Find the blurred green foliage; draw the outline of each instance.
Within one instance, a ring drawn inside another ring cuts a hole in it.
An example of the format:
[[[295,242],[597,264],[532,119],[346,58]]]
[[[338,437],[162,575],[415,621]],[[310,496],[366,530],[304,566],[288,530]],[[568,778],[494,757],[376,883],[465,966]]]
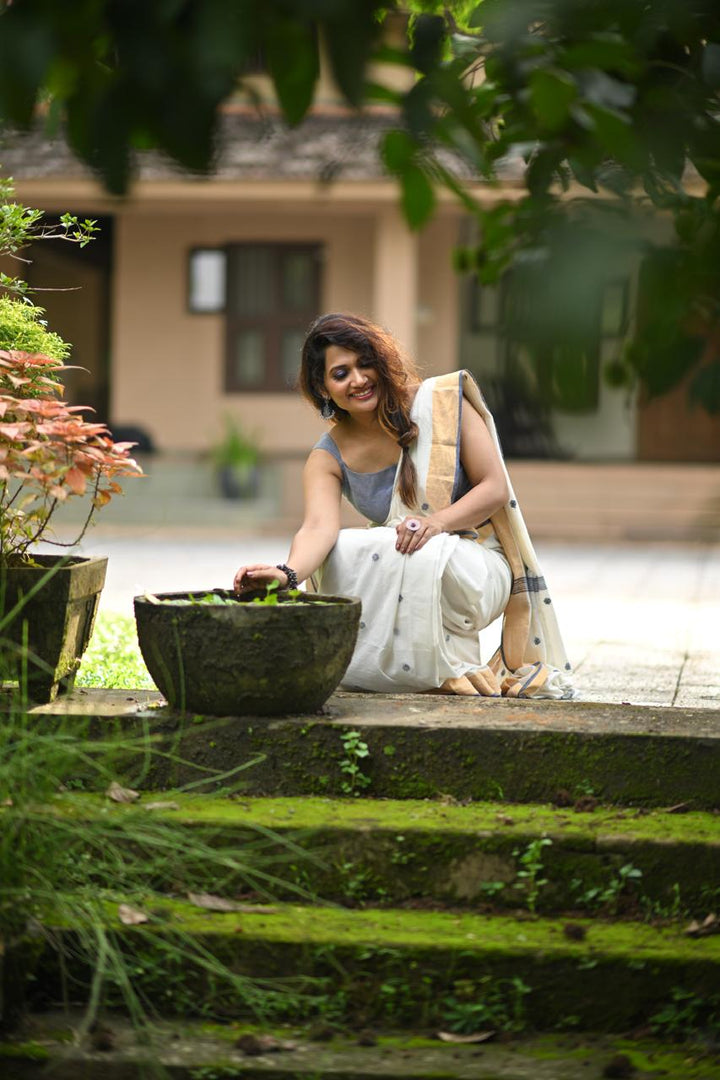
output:
[[[410,0],[403,6],[388,0],[77,0],[69,5],[47,0],[0,0],[0,114],[9,125],[28,126],[42,103],[51,123],[63,117],[72,150],[97,171],[111,192],[127,191],[135,150],[155,146],[192,171],[211,169],[218,130],[218,107],[235,92],[259,55],[263,57],[286,121],[299,124],[313,101],[323,42],[335,79],[349,106],[370,102],[397,106],[400,121],[381,147],[386,167],[398,179],[404,213],[411,226],[421,228],[435,211],[437,186],[448,187],[478,222],[480,242],[458,256],[458,263],[491,284],[511,269],[530,301],[511,328],[516,339],[541,350],[548,339],[562,342],[564,379],[581,370],[591,321],[597,319],[597,297],[618,272],[642,265],[638,311],[626,353],[614,359],[608,374],[614,386],[639,380],[650,395],[663,393],[689,375],[690,397],[720,412],[720,9],[714,0],[453,0]],[[366,81],[372,58],[405,65],[414,77],[408,90]],[[406,47],[391,47],[382,39],[382,20],[400,5],[410,14]],[[474,175],[492,186],[510,178],[516,198],[487,201],[466,180]],[[659,214],[666,224],[665,235],[651,224]]]
[[[607,366],[606,377],[613,386],[640,383],[647,396],[661,395],[687,378],[690,400],[720,413],[720,7],[712,0],[582,0],[484,0],[475,4],[425,6],[413,30],[426,62],[412,91],[399,101],[406,123],[400,154],[395,134],[386,140],[386,163],[400,180],[408,222],[418,226],[429,218],[431,201],[411,172],[419,169],[431,184],[449,185],[477,219],[479,242],[458,253],[457,263],[485,283],[497,283],[510,271],[522,305],[516,305],[506,333],[546,360],[551,342],[563,352],[553,373],[560,400],[580,399],[586,348],[598,320],[598,300],[609,283],[640,268],[636,312],[626,349]],[[491,185],[509,179],[518,197],[491,202],[475,199],[467,185],[459,184],[440,151],[448,150]]]

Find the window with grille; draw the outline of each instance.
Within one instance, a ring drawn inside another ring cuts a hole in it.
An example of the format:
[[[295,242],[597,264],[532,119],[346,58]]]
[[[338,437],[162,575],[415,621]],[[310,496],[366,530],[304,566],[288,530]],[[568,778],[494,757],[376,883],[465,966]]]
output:
[[[298,374],[302,344],[309,325],[319,313],[321,246],[316,244],[238,244],[227,248],[226,313],[226,352],[225,389],[230,392],[267,391],[288,391],[294,388]]]

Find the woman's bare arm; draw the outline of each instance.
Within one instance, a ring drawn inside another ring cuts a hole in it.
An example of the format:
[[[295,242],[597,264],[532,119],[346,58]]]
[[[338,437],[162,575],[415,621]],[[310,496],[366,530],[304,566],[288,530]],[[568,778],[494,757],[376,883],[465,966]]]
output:
[[[295,571],[299,582],[308,578],[319,568],[336,542],[340,525],[341,477],[339,465],[332,455],[322,450],[313,450],[306,463],[303,474],[305,509],[303,524],[294,537],[286,564]],[[286,575],[276,567],[268,564],[249,564],[239,568],[234,579],[234,588],[238,591],[248,590],[278,580],[284,588],[287,584]]]

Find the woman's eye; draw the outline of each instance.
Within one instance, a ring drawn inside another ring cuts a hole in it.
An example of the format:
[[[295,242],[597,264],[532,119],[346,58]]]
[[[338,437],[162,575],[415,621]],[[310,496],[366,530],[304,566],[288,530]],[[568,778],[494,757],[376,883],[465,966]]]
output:
[[[347,375],[347,371],[344,369],[338,369],[333,372],[333,378],[337,381],[342,381]]]

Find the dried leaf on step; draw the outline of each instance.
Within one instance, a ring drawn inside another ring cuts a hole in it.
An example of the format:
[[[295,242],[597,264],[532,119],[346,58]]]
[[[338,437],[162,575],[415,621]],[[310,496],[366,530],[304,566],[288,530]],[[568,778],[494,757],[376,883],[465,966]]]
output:
[[[275,913],[278,909],[268,905],[250,904],[231,900],[208,893],[199,893],[189,892],[187,897],[194,905],[210,911],[225,912],[256,913],[266,914]]]
[[[248,1033],[240,1037],[234,1045],[248,1056],[257,1056],[268,1053],[297,1050],[297,1044],[290,1041],[282,1040],[270,1035],[261,1035]]]
[[[708,914],[701,924],[698,920],[693,920],[686,928],[684,932],[686,936],[697,937],[707,936],[716,933],[720,931],[720,921],[715,914]]]
[[[121,803],[131,803],[140,798],[140,793],[132,789],[123,787],[116,781],[112,781],[107,789],[105,793],[107,797],[116,802]]]
[[[120,904],[118,908],[118,914],[121,922],[125,925],[139,925],[149,921],[149,917],[144,913],[126,904]]]
[[[149,811],[164,810],[179,810],[180,808],[179,804],[174,801],[159,801],[144,804],[144,809]]]
[[[489,1031],[476,1033],[465,1035],[449,1032],[441,1031],[437,1033],[437,1038],[443,1042],[457,1044],[475,1044],[484,1042],[490,1040],[496,1035],[496,1031]]]
[[[199,893],[189,892],[188,898],[192,904],[209,911],[226,912],[233,912],[238,910],[239,905],[237,902],[230,900],[208,893]]]
[[[715,915],[707,915],[702,922],[698,922],[697,919],[693,919],[689,926],[685,928],[685,934],[689,937],[707,937],[708,934],[717,934],[720,929],[720,919]]]

